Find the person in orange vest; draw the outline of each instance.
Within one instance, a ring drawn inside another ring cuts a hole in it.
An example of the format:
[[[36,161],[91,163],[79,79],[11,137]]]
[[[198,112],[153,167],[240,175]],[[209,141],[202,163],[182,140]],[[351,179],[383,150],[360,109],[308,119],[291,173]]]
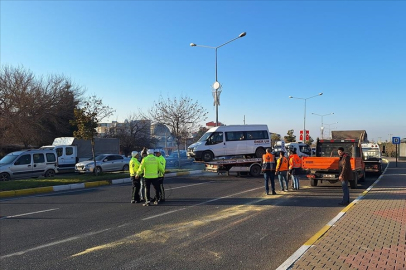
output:
[[[294,148],[290,148],[289,151],[290,155],[289,156],[289,174],[291,177],[293,184],[293,189],[295,190],[299,190],[299,179],[297,176],[301,167],[301,159],[296,153],[296,149]]]
[[[284,157],[285,153],[284,151],[280,151],[280,156],[277,162],[275,174],[276,176],[277,174],[280,185],[281,191],[288,191],[288,183],[289,181],[287,173],[288,171],[288,160],[285,156]]]
[[[262,158],[262,171],[264,174],[266,195],[269,195],[269,180],[271,181],[272,195],[276,195],[275,188],[275,184],[274,180],[275,176],[275,159],[269,148],[267,148],[265,153]]]

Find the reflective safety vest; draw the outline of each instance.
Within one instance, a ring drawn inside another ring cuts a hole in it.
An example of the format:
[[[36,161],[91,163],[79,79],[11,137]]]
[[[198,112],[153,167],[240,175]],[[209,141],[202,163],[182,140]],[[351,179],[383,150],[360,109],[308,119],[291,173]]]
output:
[[[277,160],[276,172],[283,171],[287,171],[288,169],[288,159],[286,157],[282,157]]]
[[[262,160],[262,171],[270,171],[274,170],[275,162],[274,155],[270,153],[267,153],[263,155]]]
[[[289,170],[293,169],[294,168],[301,168],[301,159],[297,154],[293,154],[289,156]]]
[[[143,177],[149,179],[153,179],[158,178],[158,174],[161,173],[163,174],[165,172],[163,167],[161,163],[159,161],[157,157],[152,154],[151,154],[146,157],[144,157],[139,168],[137,172],[137,176],[143,174]]]
[[[162,164],[164,171],[164,173],[161,173],[160,171],[159,176],[159,177],[163,177],[165,172],[166,166],[166,160],[162,155],[158,157],[159,162]]]
[[[129,168],[130,176],[135,176],[138,170],[139,169],[140,163],[137,158],[133,157],[132,157],[129,163]]]

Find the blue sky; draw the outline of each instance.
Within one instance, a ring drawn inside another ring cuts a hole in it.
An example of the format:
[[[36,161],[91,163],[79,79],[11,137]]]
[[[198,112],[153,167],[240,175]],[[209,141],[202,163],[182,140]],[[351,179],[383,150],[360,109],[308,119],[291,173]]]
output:
[[[244,31],[247,35],[218,49],[218,81],[223,85],[219,110],[219,121],[228,125],[245,124],[267,124],[271,131],[285,135],[289,129],[294,129],[297,137],[304,124],[304,100],[289,99],[289,96],[308,98],[322,92],[322,96],[306,99],[306,127],[313,138],[320,136],[321,117],[312,113],[324,115],[325,137],[330,130],[366,129],[370,140],[388,140],[390,136],[406,137],[406,1],[5,1],[0,3],[1,20],[0,31],[1,65],[22,66],[37,75],[62,74],[86,90],[86,95],[97,95],[107,105],[115,109],[116,113],[109,120],[121,121],[140,110],[146,112],[159,97],[170,98],[186,96],[198,101],[209,113],[207,121],[216,121],[211,87],[215,80],[215,49],[191,47],[191,43],[216,47],[236,37]]]

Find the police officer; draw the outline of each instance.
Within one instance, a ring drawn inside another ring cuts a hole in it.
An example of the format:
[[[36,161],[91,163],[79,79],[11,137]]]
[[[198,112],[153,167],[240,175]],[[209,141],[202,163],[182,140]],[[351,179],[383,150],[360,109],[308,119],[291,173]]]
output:
[[[136,175],[140,165],[140,162],[138,161],[139,155],[140,154],[136,151],[132,151],[131,155],[132,157],[129,163],[129,167],[130,177],[132,181],[132,188],[131,203],[139,203],[140,201],[140,196],[139,194],[141,185],[140,181],[140,177]]]
[[[157,201],[164,202],[165,200],[165,192],[163,184],[166,165],[166,160],[159,149],[155,149],[155,154],[159,161],[162,165],[164,170],[164,173],[159,172],[159,174],[158,178],[160,198],[155,198],[159,200]]]
[[[162,165],[159,161],[157,157],[153,155],[154,151],[153,149],[148,149],[147,152],[148,155],[143,159],[139,168],[137,172],[137,176],[143,174],[145,181],[145,202],[142,206],[149,206],[151,202],[150,189],[151,183],[156,191],[156,198],[160,198],[159,190],[158,177],[159,172],[163,174],[164,170]],[[158,200],[155,200],[154,204],[156,205],[158,204]]]

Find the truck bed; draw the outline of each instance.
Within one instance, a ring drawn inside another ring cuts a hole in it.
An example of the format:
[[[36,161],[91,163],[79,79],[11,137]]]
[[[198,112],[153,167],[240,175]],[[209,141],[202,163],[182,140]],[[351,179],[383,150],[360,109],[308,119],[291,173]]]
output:
[[[302,168],[305,170],[324,170],[329,171],[338,170],[339,168],[339,158],[337,157],[302,157]],[[362,158],[351,158],[350,161],[352,170],[362,169]]]

